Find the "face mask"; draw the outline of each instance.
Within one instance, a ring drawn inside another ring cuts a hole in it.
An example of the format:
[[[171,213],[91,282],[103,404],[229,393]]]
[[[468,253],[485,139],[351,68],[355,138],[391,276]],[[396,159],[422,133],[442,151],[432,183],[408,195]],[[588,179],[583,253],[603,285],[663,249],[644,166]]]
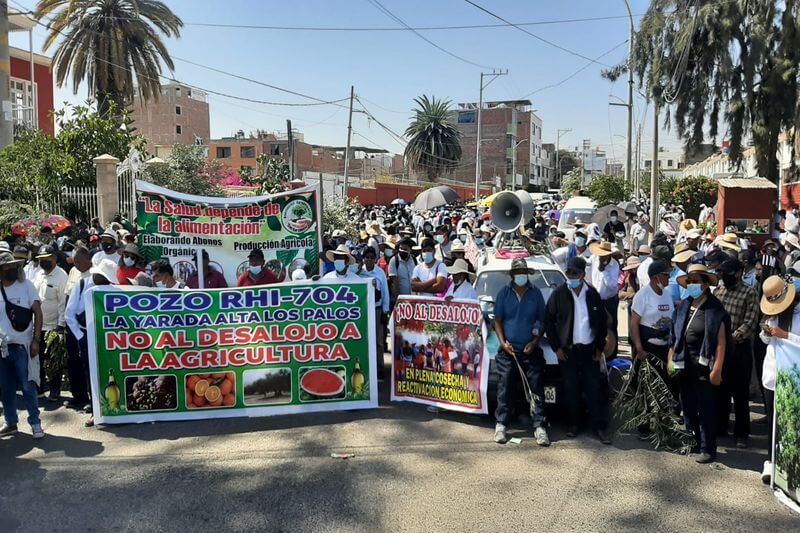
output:
[[[584,247],[586,243],[586,239],[582,237],[577,237],[575,240],[575,245],[578,247]]]
[[[641,262],[645,261],[649,256],[649,255],[642,254],[638,256]]]
[[[435,237],[435,241],[440,244],[442,244],[444,241],[444,236],[442,235],[436,235]]]
[[[133,267],[135,264],[135,259],[131,257],[124,257],[123,260],[124,264],[128,267]]]
[[[656,282],[656,286],[662,291],[665,290],[665,286],[661,283],[660,282]]]
[[[346,262],[342,259],[338,259],[334,261],[334,267],[337,272],[340,272],[344,270]]]
[[[571,289],[577,289],[581,284],[581,279],[567,279],[567,286]]]
[[[358,264],[353,264],[349,266],[349,271],[356,274],[358,273],[360,268]]]
[[[423,252],[422,255],[423,262],[427,264],[432,263],[434,259],[433,254],[432,252]]]
[[[484,239],[480,237],[476,238],[475,239],[475,243],[478,245],[480,245],[484,243]]]
[[[513,279],[514,283],[518,286],[524,286],[528,281],[528,275],[526,274],[516,274],[518,275],[514,275]]]
[[[164,282],[159,280],[158,282],[157,280],[155,284],[157,288],[165,288],[165,284]]]
[[[262,272],[262,266],[249,266],[249,272],[254,275],[257,276]]]
[[[612,216],[611,215],[610,220],[612,223],[616,223],[618,219],[618,217],[616,216]]]
[[[462,235],[459,236],[459,240],[463,243],[466,243],[467,241],[467,236],[462,234]]]
[[[101,247],[104,252],[108,254],[112,254],[114,251],[116,247],[114,243],[103,243],[102,242]]]
[[[408,259],[410,254],[406,251],[400,251],[399,254],[400,258],[404,261]]]
[[[49,261],[40,261],[40,266],[44,271],[49,272],[53,267],[53,263]]]
[[[384,252],[385,257],[389,258],[393,257],[394,253],[393,249],[387,248]]]
[[[800,278],[794,278],[794,280],[793,280],[796,291],[796,292],[800,292]]]
[[[691,298],[695,299],[699,297],[703,294],[703,290],[701,285],[697,283],[691,283],[693,284],[688,284],[687,289],[688,294]]]
[[[3,279],[10,282],[15,281],[18,279],[18,274],[17,270],[8,270],[3,273]]]

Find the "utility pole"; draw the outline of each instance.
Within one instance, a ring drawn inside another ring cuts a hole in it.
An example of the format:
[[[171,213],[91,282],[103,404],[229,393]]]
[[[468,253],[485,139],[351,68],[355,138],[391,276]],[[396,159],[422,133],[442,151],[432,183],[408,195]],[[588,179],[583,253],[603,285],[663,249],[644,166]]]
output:
[[[0,3],[0,149],[13,144],[13,122],[9,83],[10,71],[10,58],[8,32],[9,34],[8,8],[7,2]],[[33,78],[30,85],[33,86]]]
[[[560,159],[559,155],[560,149],[560,137],[564,134],[573,131],[570,129],[557,129],[556,155],[556,173],[559,185],[559,189],[562,184],[562,178],[560,166]]]
[[[347,138],[345,155],[344,170],[343,198],[346,200],[348,197],[348,178],[350,154],[352,127],[353,104],[354,98],[354,86],[351,86],[348,122]]]
[[[659,112],[658,97],[654,95],[654,117],[653,148],[653,154],[651,167],[650,200],[650,218],[654,233],[658,229],[660,221],[658,220],[660,199],[659,198],[659,171],[658,167],[659,141]]]
[[[625,5],[628,12],[630,24],[629,31],[628,65],[627,63],[628,77],[627,126],[627,139],[626,162],[625,177],[626,181],[629,185],[633,185],[633,177],[631,172],[632,166],[632,138],[633,132],[632,128],[633,120],[633,73],[633,59],[634,29],[634,23],[632,13],[629,5],[628,0],[624,0]]]
[[[294,180],[295,176],[295,152],[293,140],[293,135],[291,121],[287,119],[287,139],[289,155],[290,177],[290,181]]]
[[[640,190],[641,170],[640,166],[641,162],[641,139],[642,133],[641,128],[641,124],[637,124],[637,133],[636,154],[634,183],[635,197],[637,202],[640,195]]]
[[[483,99],[483,90],[486,87],[499,76],[508,74],[508,69],[504,72],[494,70],[490,73],[480,72],[480,81],[479,100],[477,114],[476,154],[475,196],[476,202],[480,197],[481,167],[481,122]],[[484,77],[491,77],[491,78],[484,86]]]

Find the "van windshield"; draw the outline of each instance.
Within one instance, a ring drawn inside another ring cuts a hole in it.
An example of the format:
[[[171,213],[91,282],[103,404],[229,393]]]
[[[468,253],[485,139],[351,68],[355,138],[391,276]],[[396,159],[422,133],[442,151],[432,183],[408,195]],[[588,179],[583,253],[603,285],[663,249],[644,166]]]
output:
[[[559,220],[559,228],[572,228],[577,223],[581,223],[585,225],[589,224],[596,211],[594,208],[578,208],[574,209],[567,209],[562,211]]]

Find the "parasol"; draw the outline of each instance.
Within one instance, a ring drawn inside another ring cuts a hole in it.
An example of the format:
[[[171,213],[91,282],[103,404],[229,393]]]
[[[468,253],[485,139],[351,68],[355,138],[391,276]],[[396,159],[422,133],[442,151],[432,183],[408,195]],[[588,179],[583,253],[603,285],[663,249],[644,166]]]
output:
[[[460,201],[460,198],[457,192],[448,186],[441,185],[424,191],[419,194],[413,202],[413,206],[415,210],[427,210],[432,209]]]

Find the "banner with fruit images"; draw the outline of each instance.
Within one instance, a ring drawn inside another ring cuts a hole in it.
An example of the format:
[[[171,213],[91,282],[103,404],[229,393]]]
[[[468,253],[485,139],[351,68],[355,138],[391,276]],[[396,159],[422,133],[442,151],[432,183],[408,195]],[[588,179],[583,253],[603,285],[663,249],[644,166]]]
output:
[[[182,291],[105,286],[90,290],[85,296],[94,421],[105,424],[250,416],[258,416],[377,407],[374,296],[367,280],[345,284],[340,282],[290,283],[248,288]]]
[[[309,263],[312,276],[318,273],[318,262],[321,239],[321,220],[318,190],[313,186],[268,196],[233,198],[207,197],[183,194],[145,182],[136,180],[137,213],[136,220],[138,246],[148,262],[168,257],[175,270],[176,277],[185,283],[196,271],[195,253],[202,249],[209,254],[210,267],[222,273],[230,287],[236,286],[238,277],[248,269],[248,255],[253,248],[262,250],[265,260],[265,267],[273,272],[281,281],[290,279],[288,273]]]
[[[391,401],[410,401],[456,411],[483,414],[487,413],[488,358],[485,353],[486,327],[480,305],[477,301],[463,300],[448,300],[416,296],[400,296],[394,309],[390,325],[390,334],[392,341],[392,380]]]
[[[773,339],[776,360],[775,404],[774,408],[775,418],[774,428],[776,446],[774,452],[774,472],[772,478],[774,484],[794,500],[798,502],[798,487],[800,487],[800,346],[785,340]]]

